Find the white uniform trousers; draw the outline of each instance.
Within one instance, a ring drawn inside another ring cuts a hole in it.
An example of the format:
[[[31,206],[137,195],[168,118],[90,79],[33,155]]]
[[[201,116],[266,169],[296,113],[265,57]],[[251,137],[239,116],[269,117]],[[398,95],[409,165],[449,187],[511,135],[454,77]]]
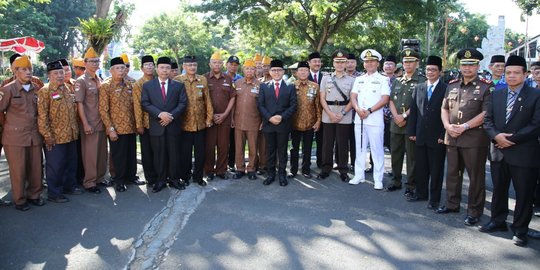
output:
[[[354,130],[356,143],[356,147],[355,174],[354,178],[365,179],[365,173],[367,149],[367,145],[369,144],[374,167],[373,172],[374,184],[378,183],[382,184],[384,171],[384,148],[383,144],[384,140],[384,126],[376,126],[363,124],[363,129],[361,124],[354,124]]]

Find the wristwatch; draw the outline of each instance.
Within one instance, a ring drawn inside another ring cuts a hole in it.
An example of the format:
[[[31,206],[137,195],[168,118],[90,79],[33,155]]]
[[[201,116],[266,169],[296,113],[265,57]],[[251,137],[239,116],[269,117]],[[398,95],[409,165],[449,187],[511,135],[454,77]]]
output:
[[[372,111],[371,107],[367,109],[370,114],[372,113]]]
[[[403,113],[402,116],[405,120],[406,119],[408,115],[405,113]]]
[[[114,127],[110,127],[109,130],[111,132],[115,131],[115,128]]]
[[[344,110],[341,110],[341,114],[344,116],[348,113]]]

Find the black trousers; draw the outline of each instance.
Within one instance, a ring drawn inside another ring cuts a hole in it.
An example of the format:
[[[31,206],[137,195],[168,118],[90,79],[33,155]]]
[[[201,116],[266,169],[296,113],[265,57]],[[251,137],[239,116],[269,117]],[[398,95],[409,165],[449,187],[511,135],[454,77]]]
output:
[[[152,184],[156,183],[158,176],[154,162],[154,153],[150,137],[149,130],[145,128],[143,134],[139,136],[141,152],[141,157],[144,175],[145,179],[146,179],[147,183]],[[179,147],[178,150],[179,152]]]
[[[82,158],[81,140],[79,135],[79,137],[77,141],[76,140],[77,156],[77,168],[76,175],[77,183],[81,185],[83,184],[84,180],[84,175],[85,175],[83,163]],[[0,146],[0,151],[1,149],[1,144]]]
[[[314,133],[314,129],[310,129],[306,131],[293,130],[291,134],[292,140],[292,146],[290,150],[290,156],[291,160],[290,162],[291,166],[290,171],[293,174],[297,174],[298,170],[299,162],[299,153],[300,141],[302,141],[302,173],[306,174],[310,173],[312,145]]]
[[[540,207],[540,173],[539,171],[539,176],[537,180],[535,191],[534,200],[534,204],[533,202],[534,207]]]
[[[319,129],[316,133],[315,131],[316,150],[316,163],[318,168],[322,168],[322,162],[323,142],[323,125],[321,124]]]
[[[110,151],[114,168],[115,168],[115,175],[113,178],[116,184],[123,184],[136,178],[137,169],[136,150],[136,134],[126,134],[124,135],[118,135],[118,140],[114,141],[114,142],[109,139],[110,147]]]
[[[289,132],[263,132],[266,140],[267,167],[267,173],[269,177],[274,177],[276,174],[276,164],[278,163],[278,176],[286,176],[287,154],[287,149],[289,136]]]
[[[153,153],[153,163],[157,174],[156,181],[159,182],[176,181],[180,179],[180,171],[177,165],[180,163],[181,135],[168,135],[166,134],[161,136],[150,136],[150,140]]]
[[[348,169],[347,162],[349,151],[349,142],[350,130],[352,126],[351,124],[345,124],[323,123],[323,136],[324,140],[323,143],[322,164],[321,173],[328,173],[332,170],[333,162],[333,157],[334,141],[336,145],[336,151],[338,156],[337,160],[338,166],[338,170],[341,174],[348,173]]]
[[[416,182],[416,194],[420,199],[429,198],[430,204],[439,205],[441,198],[441,192],[444,175],[444,165],[446,153],[446,147],[443,143],[433,147],[425,145],[420,146],[416,144],[416,164],[415,168]]]
[[[180,177],[185,180],[189,180],[190,176],[192,175],[194,181],[198,181],[203,179],[203,173],[205,150],[205,130],[202,130],[194,132],[184,131],[182,134],[181,150],[180,167]],[[192,173],[192,162],[193,152],[195,160],[194,167]]]
[[[228,167],[231,168],[235,168],[235,130],[236,129],[232,128],[230,130],[230,135],[228,157]]]
[[[538,168],[530,168],[514,166],[509,164],[504,159],[499,162],[491,162],[491,172],[493,184],[493,194],[491,207],[492,221],[499,223],[505,222],[509,212],[508,205],[508,197],[510,181],[512,182],[516,195],[516,203],[514,211],[514,219],[510,229],[516,234],[520,234],[527,233],[529,224],[532,217],[534,194],[538,175]]]

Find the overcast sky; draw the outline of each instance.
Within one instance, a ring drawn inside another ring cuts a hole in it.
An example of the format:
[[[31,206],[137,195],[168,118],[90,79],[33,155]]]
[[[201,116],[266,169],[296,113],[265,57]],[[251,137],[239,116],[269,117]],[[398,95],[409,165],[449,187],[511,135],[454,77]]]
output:
[[[491,25],[496,25],[500,15],[505,15],[506,27],[516,32],[525,34],[526,24],[520,21],[521,11],[512,0],[463,0],[461,1],[470,12],[483,14],[487,16],[488,23]],[[144,24],[144,21],[163,12],[169,12],[174,11],[181,1],[178,0],[127,0],[136,4],[136,8],[131,18],[130,22],[133,27],[133,33],[137,33],[139,28]],[[530,17],[529,22],[529,36],[532,37],[540,34],[540,15],[535,15]],[[189,1],[190,3],[199,2],[199,0]]]

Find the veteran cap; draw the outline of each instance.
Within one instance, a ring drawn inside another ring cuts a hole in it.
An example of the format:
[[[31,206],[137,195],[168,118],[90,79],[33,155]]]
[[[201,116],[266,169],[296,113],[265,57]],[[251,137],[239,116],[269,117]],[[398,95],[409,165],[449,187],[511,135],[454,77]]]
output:
[[[111,67],[117,65],[125,65],[125,63],[121,57],[115,57],[110,60],[110,65]]]
[[[373,49],[367,49],[362,52],[360,57],[363,61],[370,60],[375,60],[380,61],[382,58],[381,54],[375,50]]]
[[[461,50],[457,53],[457,57],[460,61],[460,64],[465,65],[474,65],[479,63],[483,58],[483,54],[481,53],[477,50],[473,48],[467,48]]]
[[[490,64],[497,63],[505,63],[505,56],[503,55],[494,55],[491,57]]]
[[[442,68],[442,59],[440,57],[436,56],[428,56],[426,60],[426,65],[433,65],[438,66],[439,70],[443,69]]]
[[[47,63],[46,66],[47,72],[54,70],[57,70],[62,69],[63,71],[63,63],[60,63],[62,62],[57,60]]]
[[[84,56],[85,59],[90,58],[97,58],[99,57],[93,47],[90,47],[86,52]]]
[[[220,52],[217,51],[213,53],[210,59],[211,60],[222,60],[222,58]]]
[[[256,53],[254,57],[253,56],[253,60],[256,62],[258,62],[262,61],[262,56],[258,53]]]
[[[185,57],[184,55],[183,62],[184,63],[191,63],[196,62],[196,58],[195,56],[187,55]]]
[[[270,68],[274,68],[276,67],[284,69],[284,65],[282,61],[277,59],[275,60],[271,60],[270,64]]]
[[[246,59],[243,66],[246,67],[256,67],[255,61],[252,59]]]
[[[171,59],[169,57],[163,56],[164,57],[159,57],[157,61],[157,65],[162,64],[172,65],[171,64]]]
[[[227,63],[238,63],[236,64],[240,65],[240,62],[238,57],[236,56],[232,55],[228,58]]]
[[[84,68],[85,67],[84,64],[84,60],[81,58],[74,58],[73,57],[72,62],[73,67],[80,67]]]
[[[412,49],[408,48],[407,48],[402,51],[402,61],[405,62],[413,62],[418,61],[420,56],[419,53]]]
[[[121,59],[123,60],[124,64],[129,65],[129,59],[127,54],[126,53],[122,53],[120,56]]]
[[[308,61],[314,59],[320,59],[321,57],[320,53],[318,52],[313,52],[309,54],[308,57]]]
[[[264,56],[262,59],[262,63],[263,65],[267,65],[271,64],[272,58],[271,58],[268,56]]]
[[[517,55],[512,55],[510,56],[509,56],[505,64],[505,67],[512,66],[520,66],[524,68],[525,69],[527,69],[527,66],[525,58],[522,57]]]
[[[13,62],[12,67],[15,68],[28,68],[32,66],[30,59],[27,55],[22,55],[24,56],[17,57]]]
[[[332,59],[335,61],[340,62],[347,61],[348,55],[349,54],[344,51],[345,50],[341,50],[337,49],[332,55]]]

